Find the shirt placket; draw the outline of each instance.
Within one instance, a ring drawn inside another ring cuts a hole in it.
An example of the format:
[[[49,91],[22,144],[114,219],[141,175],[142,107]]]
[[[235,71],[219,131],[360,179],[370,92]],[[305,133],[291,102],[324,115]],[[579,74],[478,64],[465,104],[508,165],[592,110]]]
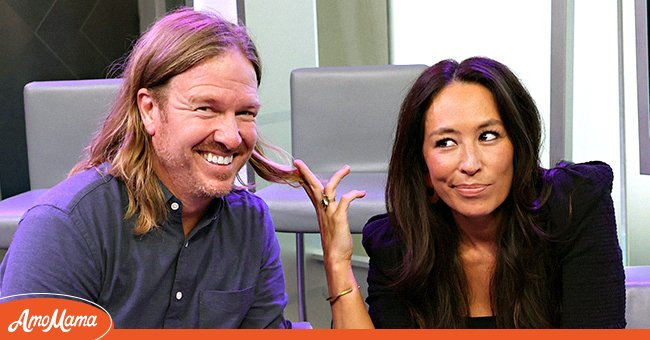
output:
[[[182,238],[178,248],[180,248],[176,262],[176,268],[172,288],[170,291],[170,304],[165,317],[165,328],[180,328],[187,327],[187,323],[185,319],[191,318],[191,313],[190,308],[192,301],[192,296],[194,289],[190,286],[192,281],[190,276],[192,271],[191,268],[189,239]],[[172,217],[170,221],[174,224],[169,227],[180,229],[182,234],[182,208],[179,201],[173,200],[169,202]]]

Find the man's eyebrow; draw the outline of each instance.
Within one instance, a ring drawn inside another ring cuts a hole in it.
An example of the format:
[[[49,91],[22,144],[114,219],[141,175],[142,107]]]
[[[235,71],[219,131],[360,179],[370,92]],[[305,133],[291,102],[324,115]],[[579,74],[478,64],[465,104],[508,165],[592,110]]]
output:
[[[192,95],[188,97],[188,102],[192,103],[196,103],[198,102],[212,104],[218,103],[218,100],[213,98],[213,97],[205,95]]]
[[[218,98],[213,97],[208,95],[193,95],[188,98],[188,103],[193,105],[200,104],[204,104],[213,106],[217,106],[221,104]],[[251,109],[258,110],[262,107],[260,101],[256,98],[252,98],[241,106],[247,109]]]

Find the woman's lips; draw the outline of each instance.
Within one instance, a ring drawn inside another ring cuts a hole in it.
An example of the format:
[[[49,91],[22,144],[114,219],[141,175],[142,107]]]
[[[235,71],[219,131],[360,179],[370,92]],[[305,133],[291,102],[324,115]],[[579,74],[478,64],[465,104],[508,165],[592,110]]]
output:
[[[461,196],[465,197],[470,198],[478,196],[482,193],[487,189],[488,185],[480,184],[462,184],[460,185],[454,185],[453,187]]]

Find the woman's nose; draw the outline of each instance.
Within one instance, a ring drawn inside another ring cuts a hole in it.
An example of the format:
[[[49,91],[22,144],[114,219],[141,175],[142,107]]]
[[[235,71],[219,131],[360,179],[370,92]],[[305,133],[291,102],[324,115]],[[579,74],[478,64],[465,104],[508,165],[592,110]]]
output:
[[[463,157],[459,164],[459,168],[462,173],[472,176],[481,170],[481,162],[480,155],[478,151],[474,145],[464,146],[464,151],[462,157]]]

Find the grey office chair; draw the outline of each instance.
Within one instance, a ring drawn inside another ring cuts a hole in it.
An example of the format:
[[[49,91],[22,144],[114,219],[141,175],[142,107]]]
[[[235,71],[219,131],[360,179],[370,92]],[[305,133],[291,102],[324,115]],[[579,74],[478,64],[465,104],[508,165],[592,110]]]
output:
[[[650,328],[650,266],[629,266],[625,268],[626,296],[626,318],[627,324],[626,328]]]
[[[339,196],[353,189],[367,190],[366,197],[355,201],[349,211],[349,219],[352,232],[359,233],[370,216],[385,212],[384,193],[387,169],[399,108],[402,100],[419,74],[425,69],[427,65],[384,65],[378,66],[329,67],[299,69],[292,72],[290,81],[291,93],[291,121],[292,153],[295,158],[303,160],[320,178],[328,178],[344,164],[350,164],[352,171],[338,187],[337,192]],[[307,196],[301,188],[296,189],[285,185],[274,184],[256,192],[268,205],[277,231],[296,233],[296,261],[299,320],[307,321],[304,279],[304,233],[318,233],[318,226],[314,210]]]
[[[49,188],[65,178],[70,169],[79,161],[84,148],[88,143],[92,134],[96,129],[102,117],[109,111],[122,79],[98,79],[96,80],[48,81],[28,83],[24,89],[25,117],[30,183],[32,190],[0,201],[0,249],[7,249],[21,217],[34,203],[39,196]]]

